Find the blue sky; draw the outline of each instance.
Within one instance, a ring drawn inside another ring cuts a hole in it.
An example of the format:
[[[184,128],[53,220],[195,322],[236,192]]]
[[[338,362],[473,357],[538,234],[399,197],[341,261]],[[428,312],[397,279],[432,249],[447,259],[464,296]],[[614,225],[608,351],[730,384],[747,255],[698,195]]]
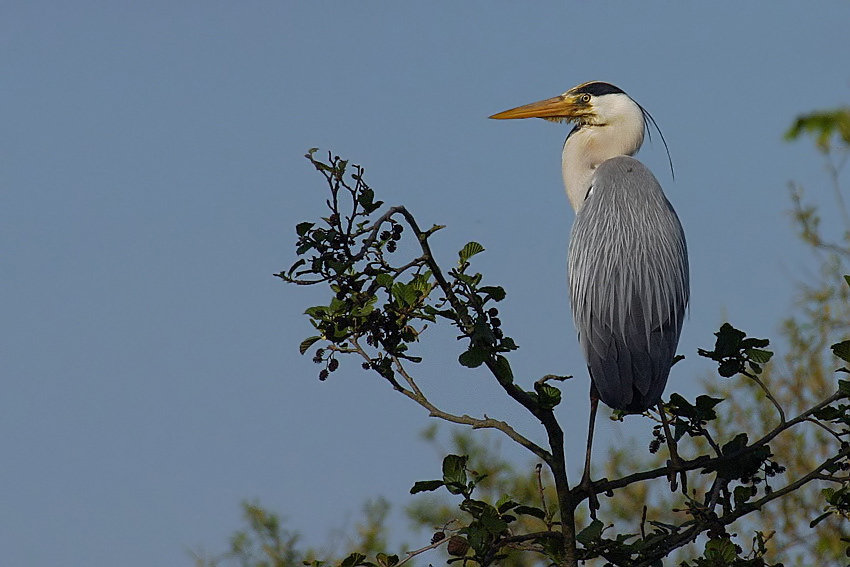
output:
[[[325,384],[316,379],[317,368],[296,347],[311,330],[302,310],[327,298],[325,292],[285,286],[270,275],[294,261],[294,224],[323,214],[323,184],[301,155],[314,145],[363,164],[380,199],[409,207],[424,225],[447,224],[434,246],[446,264],[469,239],[486,245],[475,266],[509,292],[501,311],[505,329],[522,347],[511,360],[524,383],[551,372],[576,374],[561,410],[570,435],[571,470],[578,471],[586,414],[586,379],[568,311],[565,262],[572,215],[560,182],[560,147],[569,128],[540,121],[487,121],[494,112],[555,95],[589,79],[620,85],[655,116],[670,146],[677,177],[671,180],[661,144],[647,144],[639,156],[658,175],[686,230],[691,257],[692,304],[679,349],[688,359],[676,367],[668,392],[696,393],[695,380],[709,372],[694,350],[713,344],[711,334],[725,318],[756,336],[775,336],[792,303],[794,281],[805,280],[812,265],[789,227],[787,184],[794,179],[817,193],[827,184],[821,161],[808,143],[783,143],[782,134],[796,114],[846,103],[850,89],[846,66],[850,5],[758,2],[693,4],[510,2],[363,3],[347,2],[8,2],[0,3],[0,156],[0,260],[2,267],[0,303],[0,451],[0,562],[9,565],[190,565],[189,549],[223,550],[228,535],[240,525],[238,503],[254,497],[285,516],[310,544],[321,545],[356,519],[364,499],[382,494],[403,505],[412,482],[437,474],[440,456],[416,436],[430,421],[422,412],[350,361]],[[513,419],[533,438],[541,434],[481,373],[460,371],[453,362],[461,349],[450,331],[433,333],[419,348],[429,361],[417,370],[420,381],[446,409]],[[622,443],[623,429],[603,423],[598,456],[609,443]],[[395,538],[408,537],[399,514]]]

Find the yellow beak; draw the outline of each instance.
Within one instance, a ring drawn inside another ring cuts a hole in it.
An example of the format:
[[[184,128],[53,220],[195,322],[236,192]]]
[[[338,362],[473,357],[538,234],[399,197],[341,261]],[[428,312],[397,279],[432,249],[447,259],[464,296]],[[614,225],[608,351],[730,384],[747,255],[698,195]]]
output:
[[[564,95],[560,95],[555,97],[525,105],[498,113],[488,117],[494,119],[516,119],[536,117],[552,120],[566,120],[577,118],[580,114],[581,106],[576,104],[571,97]]]

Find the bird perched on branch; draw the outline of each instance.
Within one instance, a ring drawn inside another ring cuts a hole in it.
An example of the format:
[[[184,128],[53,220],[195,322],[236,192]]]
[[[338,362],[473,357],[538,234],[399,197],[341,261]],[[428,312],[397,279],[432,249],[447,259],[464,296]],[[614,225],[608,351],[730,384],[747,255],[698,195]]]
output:
[[[651,115],[617,86],[603,82],[588,82],[577,86],[558,96],[512,109],[490,116],[495,119],[539,118],[575,124],[565,141],[562,156],[562,173],[567,195],[576,215],[569,248],[569,283],[572,312],[591,379],[591,419],[588,444],[588,458],[598,400],[612,408],[629,412],[642,412],[660,402],[674,358],[689,297],[689,271],[685,236],[677,216],[654,175],[641,162],[631,157],[639,151],[650,123],[658,129]]]

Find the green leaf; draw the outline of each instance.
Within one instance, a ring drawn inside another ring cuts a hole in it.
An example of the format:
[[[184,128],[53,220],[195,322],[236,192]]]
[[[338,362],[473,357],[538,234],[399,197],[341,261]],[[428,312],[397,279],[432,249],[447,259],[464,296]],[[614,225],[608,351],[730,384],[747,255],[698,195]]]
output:
[[[358,553],[352,553],[344,559],[340,565],[340,567],[356,567],[362,565],[368,565],[369,563],[365,562],[366,556],[362,554]]]
[[[756,492],[756,488],[753,486],[737,486],[734,490],[734,497],[735,507],[738,507],[745,503],[754,496]]]
[[[803,133],[807,133],[813,137],[818,148],[825,152],[829,151],[833,134],[837,134],[845,145],[850,145],[850,108],[838,108],[833,110],[819,111],[799,116],[785,134],[786,141],[798,138]]]
[[[534,507],[521,505],[513,509],[513,513],[532,516],[541,519],[541,520],[545,519],[545,513],[542,509]]]
[[[757,363],[762,364],[766,363],[770,360],[773,355],[773,352],[761,349],[749,348],[745,352],[748,357],[753,361]]]
[[[311,222],[301,222],[296,225],[296,232],[299,237],[302,237],[316,224]]]
[[[715,352],[721,356],[732,356],[737,353],[741,341],[746,337],[746,333],[735,328],[728,323],[724,323],[715,335],[717,338],[715,348]]]
[[[476,347],[470,347],[470,349],[461,354],[458,359],[460,364],[469,368],[475,368],[481,366],[487,359],[489,355],[485,349]]]
[[[844,278],[846,283],[850,286],[850,275],[845,275]]]
[[[467,456],[461,456],[450,454],[445,457],[442,464],[443,476],[443,482],[447,485],[451,484],[460,485],[466,485],[467,481],[466,469],[465,469],[468,458]]]
[[[717,540],[710,540],[706,545],[704,554],[706,558],[722,565],[729,564],[737,557],[737,551],[734,544],[729,539],[719,539]]]
[[[561,400],[561,391],[557,388],[548,384],[535,382],[534,386],[538,396],[539,404],[543,409],[550,410],[559,404]]]
[[[850,381],[838,380],[838,391],[845,396],[850,396]]]
[[[387,289],[391,289],[393,285],[394,281],[393,276],[387,273],[381,273],[378,274],[375,278],[375,280],[378,285]]]
[[[321,340],[321,336],[312,336],[300,342],[299,350],[302,355],[317,341]]]
[[[426,271],[425,273],[416,275],[411,281],[411,285],[413,286],[415,290],[420,291],[424,295],[430,292],[432,288],[432,284],[430,283],[430,279],[432,275],[431,271]]]
[[[599,519],[594,519],[591,523],[578,534],[576,536],[576,540],[588,547],[594,540],[600,539],[604,525]]]
[[[495,301],[498,302],[502,301],[505,298],[506,294],[505,290],[499,286],[484,286],[479,288],[479,292],[487,295]]]
[[[696,400],[696,405],[697,409],[702,410],[710,410],[720,403],[724,401],[724,398],[717,398],[711,397],[707,395],[699,395]]]
[[[422,492],[433,491],[438,489],[442,487],[445,483],[441,480],[431,480],[429,481],[417,481],[410,490],[410,494],[416,494]]]
[[[850,362],[850,340],[846,340],[832,345],[831,348],[835,356],[839,357],[846,362]]]
[[[491,506],[486,506],[483,510],[479,519],[482,525],[491,535],[496,536],[500,534],[506,530],[508,526],[507,522],[502,518],[499,515],[495,508]]]
[[[399,559],[398,555],[388,555],[384,553],[378,553],[376,556],[378,563],[381,567],[393,567],[399,563]]]
[[[844,414],[837,408],[832,406],[826,406],[816,411],[812,414],[816,419],[827,421],[831,421],[839,417]]]
[[[472,241],[466,244],[459,252],[459,264],[463,264],[467,262],[471,257],[479,253],[484,251],[485,249],[480,243]]]
[[[818,524],[832,515],[832,512],[825,512],[810,522],[809,527],[813,528],[818,525]]]
[[[365,208],[371,207],[374,197],[374,191],[370,188],[367,187],[361,191],[357,199],[358,203]]]
[[[417,300],[417,294],[415,288],[411,285],[400,282],[395,282],[392,287],[392,296],[401,304],[411,306],[415,304]]]
[[[505,513],[517,507],[518,503],[510,499],[509,495],[504,495],[496,502],[496,508],[499,513]]]
[[[672,393],[670,397],[669,405],[673,408],[674,414],[682,417],[693,418],[697,416],[698,412],[697,408],[680,395],[677,393]]]
[[[724,360],[719,364],[718,371],[721,376],[728,378],[733,376],[739,372],[743,369],[741,364],[739,360],[727,359],[729,360]]]
[[[315,306],[309,308],[305,310],[305,314],[315,319],[323,319],[327,317],[328,313],[328,306]]]

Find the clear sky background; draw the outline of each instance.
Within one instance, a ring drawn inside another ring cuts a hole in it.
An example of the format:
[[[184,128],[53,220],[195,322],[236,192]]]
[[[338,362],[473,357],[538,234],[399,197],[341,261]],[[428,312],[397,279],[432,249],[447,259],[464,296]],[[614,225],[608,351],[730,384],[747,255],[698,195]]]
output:
[[[694,395],[711,366],[695,357],[726,317],[752,335],[778,337],[779,324],[792,306],[794,282],[807,279],[812,265],[790,229],[788,183],[796,179],[817,193],[827,186],[821,160],[808,143],[785,144],[781,135],[798,113],[847,103],[850,3],[678,2],[169,2],[0,2],[0,386],[0,562],[4,565],[189,565],[188,549],[222,550],[240,522],[239,501],[255,498],[286,517],[308,544],[321,545],[357,518],[364,499],[383,494],[402,506],[413,481],[437,476],[441,455],[416,437],[429,418],[351,360],[324,384],[316,379],[318,368],[296,350],[301,339],[312,333],[303,309],[328,299],[324,292],[286,286],[271,275],[294,261],[294,224],[323,214],[324,185],[302,155],[314,145],[363,164],[380,199],[409,207],[424,225],[448,225],[434,240],[440,259],[451,265],[464,242],[477,239],[487,248],[475,265],[509,294],[502,308],[505,331],[521,345],[512,364],[525,385],[546,373],[575,373],[560,411],[569,432],[570,470],[578,472],[587,411],[587,381],[566,302],[566,251],[572,215],[560,181],[560,148],[569,127],[536,120],[501,122],[486,120],[494,112],[555,95],[590,79],[619,85],[654,115],[669,142],[677,175],[672,181],[658,139],[639,154],[661,180],[685,227],[691,256],[692,304],[679,350],[689,358],[675,368],[668,390]],[[537,440],[541,431],[506,401],[483,373],[460,371],[453,361],[462,350],[450,331],[427,336],[419,351],[428,361],[417,370],[421,383],[446,409],[514,420]],[[609,444],[624,444],[624,427],[603,423],[597,459]],[[409,539],[401,513],[394,514],[394,539]],[[646,447],[649,434],[637,428],[635,447]]]

